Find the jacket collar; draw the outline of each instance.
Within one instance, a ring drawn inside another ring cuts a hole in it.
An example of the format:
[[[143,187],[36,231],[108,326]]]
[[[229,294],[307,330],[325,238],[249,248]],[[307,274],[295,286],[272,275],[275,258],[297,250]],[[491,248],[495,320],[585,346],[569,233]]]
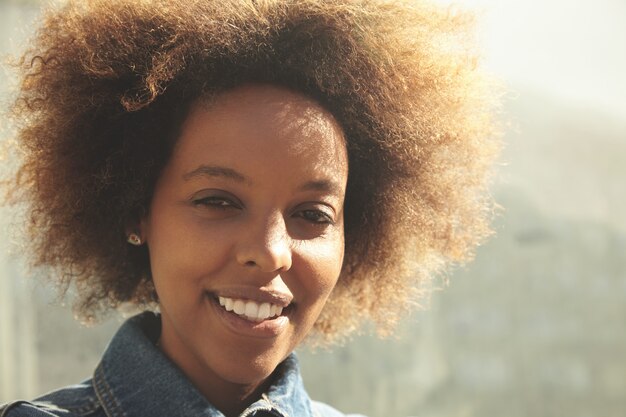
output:
[[[149,415],[155,417],[194,416],[223,417],[223,414],[207,401],[185,376],[155,345],[160,333],[160,316],[149,312],[145,312],[127,320],[114,336],[94,374],[93,384],[97,394],[109,417],[117,417],[140,415]],[[275,381],[262,398],[248,407],[240,416],[253,416],[257,411],[264,410],[277,417],[312,416],[311,402],[304,388],[295,354],[291,354],[276,370]]]

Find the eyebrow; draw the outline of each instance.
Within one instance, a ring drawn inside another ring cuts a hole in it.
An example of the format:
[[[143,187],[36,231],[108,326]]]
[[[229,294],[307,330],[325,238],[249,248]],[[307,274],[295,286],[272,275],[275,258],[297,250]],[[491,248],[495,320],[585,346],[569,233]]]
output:
[[[302,186],[300,188],[301,191],[317,191],[330,193],[339,196],[343,195],[343,188],[341,187],[335,182],[327,180],[321,180],[317,181],[310,181],[306,183]]]
[[[234,180],[238,182],[249,182],[245,176],[233,169],[219,166],[201,165],[193,170],[183,175],[183,179],[187,181],[197,177],[221,177],[228,178]]]
[[[183,175],[183,179],[187,181],[199,177],[221,177],[231,179],[241,183],[250,182],[245,176],[234,169],[220,166],[206,165],[200,165],[199,167]],[[298,189],[301,191],[317,191],[330,193],[339,196],[343,195],[343,188],[338,184],[329,180],[314,180],[304,184]]]

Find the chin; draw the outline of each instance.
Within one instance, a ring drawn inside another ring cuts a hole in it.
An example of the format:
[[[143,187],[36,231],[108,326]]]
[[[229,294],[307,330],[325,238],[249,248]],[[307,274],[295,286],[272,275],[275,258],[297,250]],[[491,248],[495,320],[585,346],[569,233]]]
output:
[[[259,354],[258,350],[255,354],[250,355],[251,352],[231,351],[229,355],[214,365],[213,369],[219,374],[221,378],[232,383],[245,385],[258,384],[266,380],[274,371],[279,364],[288,356],[289,352],[283,355],[278,355],[275,348],[263,353]]]
[[[254,361],[246,361],[242,360],[235,363],[226,363],[220,364],[220,368],[219,370],[221,378],[233,384],[248,385],[258,385],[270,377],[278,365],[282,361],[274,362],[276,361],[268,362],[262,360]]]

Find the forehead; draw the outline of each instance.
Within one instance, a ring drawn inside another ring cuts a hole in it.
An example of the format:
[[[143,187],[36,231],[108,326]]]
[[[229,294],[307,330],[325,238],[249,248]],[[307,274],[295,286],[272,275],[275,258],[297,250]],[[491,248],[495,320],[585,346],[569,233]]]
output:
[[[199,101],[196,107],[206,112],[211,112],[213,117],[226,119],[234,117],[251,119],[258,123],[260,127],[269,123],[287,130],[299,129],[304,132],[323,131],[331,132],[335,129],[341,130],[333,115],[312,99],[300,93],[278,86],[262,84],[246,84],[207,99]]]
[[[347,158],[343,131],[330,112],[313,100],[301,94],[279,87],[268,85],[244,85],[206,100],[200,101],[193,106],[183,126],[173,157],[186,165],[217,159],[230,165],[239,166],[247,162],[255,163],[286,164],[293,162],[309,162],[309,166],[322,170],[347,170]]]

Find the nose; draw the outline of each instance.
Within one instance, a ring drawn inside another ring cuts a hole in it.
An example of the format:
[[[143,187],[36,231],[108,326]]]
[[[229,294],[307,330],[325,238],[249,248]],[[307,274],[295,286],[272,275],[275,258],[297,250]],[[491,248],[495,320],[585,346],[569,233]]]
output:
[[[290,269],[292,264],[292,256],[291,239],[287,231],[285,222],[281,214],[277,213],[276,215],[266,217],[263,221],[255,222],[255,225],[244,232],[244,237],[238,246],[236,256],[237,262],[241,265],[249,267],[257,267],[264,272],[286,271]]]

